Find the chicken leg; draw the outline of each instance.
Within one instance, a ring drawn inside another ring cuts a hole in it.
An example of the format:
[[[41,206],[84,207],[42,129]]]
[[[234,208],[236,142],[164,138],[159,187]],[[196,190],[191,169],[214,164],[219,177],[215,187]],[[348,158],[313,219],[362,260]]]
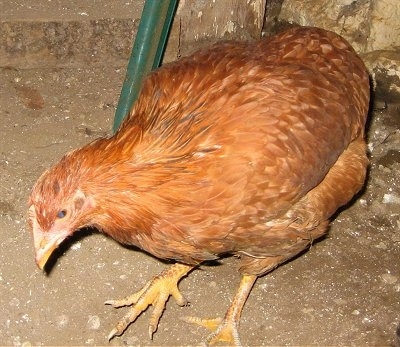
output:
[[[159,321],[168,299],[171,294],[180,306],[186,305],[187,301],[180,292],[177,285],[181,278],[193,269],[193,266],[176,263],[165,270],[151,280],[139,291],[134,294],[119,300],[109,300],[104,303],[111,305],[116,308],[133,305],[129,312],[120,320],[108,336],[109,341],[116,336],[121,335],[130,324],[135,321],[138,316],[147,309],[148,305],[153,305],[154,309],[150,319],[149,330],[149,335],[151,340],[153,334],[157,329]]]
[[[257,279],[257,275],[243,275],[238,289],[234,298],[223,319],[218,318],[214,319],[202,319],[195,317],[188,317],[184,318],[185,321],[203,326],[213,331],[206,341],[208,344],[213,345],[218,342],[227,342],[236,346],[241,346],[238,330],[238,327],[242,310],[247,299],[254,284]]]

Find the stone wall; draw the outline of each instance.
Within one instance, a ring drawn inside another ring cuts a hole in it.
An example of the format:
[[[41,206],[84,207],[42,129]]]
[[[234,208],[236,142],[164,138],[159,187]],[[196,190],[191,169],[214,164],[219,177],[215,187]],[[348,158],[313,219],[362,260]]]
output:
[[[275,31],[282,23],[316,26],[332,30],[345,37],[361,55],[368,67],[374,83],[376,94],[387,101],[400,100],[400,0],[220,0],[180,0],[169,39],[164,61],[170,61],[187,54],[200,47],[222,39],[235,39],[246,40],[259,38],[265,17],[264,30],[268,33]],[[20,68],[78,66],[85,64],[109,64],[125,66],[135,37],[144,0],[127,1],[121,0],[110,1],[106,0],[87,1],[76,3],[65,0],[60,0],[56,3],[45,0],[37,0],[28,4],[27,0],[16,0],[12,2],[3,2],[0,14],[0,66]]]
[[[320,27],[334,31],[347,39],[361,56],[365,62],[372,77],[377,95],[389,102],[395,100],[400,101],[400,0],[395,0],[284,0],[281,5],[281,10],[278,17],[279,21]]]
[[[23,68],[62,67],[78,66],[89,64],[97,64],[125,66],[130,54],[133,41],[137,31],[143,6],[144,0],[127,1],[121,0],[104,0],[73,2],[66,0],[51,1],[45,0],[36,0],[32,2],[24,0],[17,0],[10,2],[4,1],[1,6],[0,17],[0,67]],[[171,61],[182,55],[186,55],[194,49],[222,39],[255,39],[261,36],[266,0],[220,0],[216,1],[190,0],[180,0],[169,39],[164,61]]]

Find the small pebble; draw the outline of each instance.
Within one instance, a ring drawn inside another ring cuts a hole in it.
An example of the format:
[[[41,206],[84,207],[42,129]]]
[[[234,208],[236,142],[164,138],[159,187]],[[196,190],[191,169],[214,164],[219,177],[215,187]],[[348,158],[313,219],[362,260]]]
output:
[[[387,245],[383,242],[380,242],[379,244],[374,247],[385,250],[387,249]]]
[[[22,314],[22,320],[23,320],[27,322],[31,321],[31,320],[28,314],[26,312],[23,316]]]
[[[57,317],[56,323],[58,328],[61,329],[68,325],[69,321],[69,317],[66,315],[61,315]]]
[[[89,317],[86,326],[87,324],[87,328],[91,330],[97,330],[99,329],[101,324],[100,322],[100,318],[98,316],[94,315],[89,315]]]
[[[382,201],[382,202],[387,204],[391,203],[396,204],[400,204],[400,197],[397,196],[393,194],[384,194]]]
[[[381,275],[382,280],[386,283],[389,284],[393,284],[397,282],[398,278],[395,276],[388,273]]]
[[[72,251],[73,250],[77,250],[81,248],[81,242],[77,242],[75,243],[71,246]]]

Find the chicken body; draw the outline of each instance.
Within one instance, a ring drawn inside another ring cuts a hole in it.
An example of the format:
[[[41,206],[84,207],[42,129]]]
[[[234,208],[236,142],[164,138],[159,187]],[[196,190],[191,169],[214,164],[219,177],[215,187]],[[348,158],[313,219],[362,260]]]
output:
[[[325,233],[329,219],[338,208],[348,202],[363,186],[368,163],[364,138],[364,129],[369,103],[369,80],[365,67],[348,43],[334,33],[314,28],[294,28],[269,39],[256,42],[224,42],[162,67],[147,77],[135,106],[114,136],[97,140],[64,156],[59,163],[44,173],[33,188],[30,200],[30,222],[33,227],[38,264],[43,266],[52,250],[69,235],[83,226],[94,226],[121,243],[135,245],[158,257],[193,266],[227,253],[240,256],[242,274],[256,278],[296,255]]]

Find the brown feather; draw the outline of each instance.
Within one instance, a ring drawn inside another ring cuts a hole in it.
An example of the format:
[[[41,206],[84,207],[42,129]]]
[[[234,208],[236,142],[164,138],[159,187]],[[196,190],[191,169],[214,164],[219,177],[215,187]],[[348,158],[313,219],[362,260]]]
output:
[[[137,102],[117,133],[109,138],[101,139],[68,154],[55,166],[43,174],[33,189],[30,202],[35,206],[37,220],[45,231],[54,223],[55,214],[72,199],[77,189],[93,201],[92,208],[76,214],[71,227],[95,226],[120,242],[138,246],[160,258],[168,258],[192,265],[228,253],[242,255],[241,272],[261,275],[307,248],[312,241],[325,233],[329,217],[341,206],[349,201],[363,184],[367,165],[364,130],[369,100],[369,81],[366,69],[351,47],[336,34],[315,28],[295,28],[269,39],[251,43],[239,42],[220,43],[156,70],[146,78]]]

